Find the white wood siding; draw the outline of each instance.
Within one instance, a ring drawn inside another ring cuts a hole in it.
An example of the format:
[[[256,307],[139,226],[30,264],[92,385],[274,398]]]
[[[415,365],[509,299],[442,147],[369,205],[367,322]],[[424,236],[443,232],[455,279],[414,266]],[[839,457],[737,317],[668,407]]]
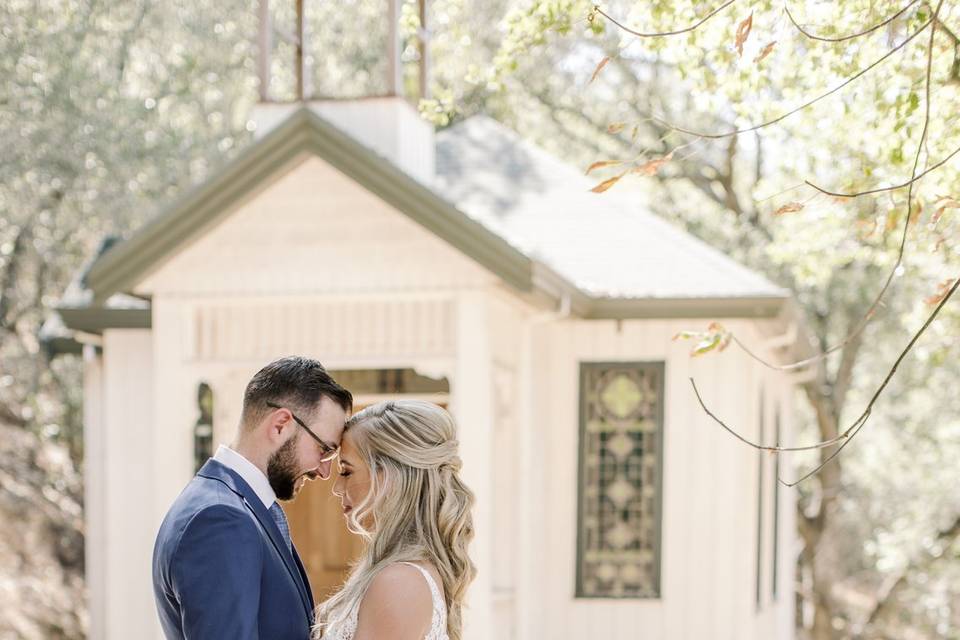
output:
[[[569,321],[533,328],[532,362],[530,369],[534,411],[520,428],[536,434],[520,470],[520,484],[532,484],[525,526],[537,529],[524,537],[523,562],[528,564],[522,597],[524,638],[543,637],[559,640],[592,637],[655,640],[764,640],[793,638],[781,610],[793,608],[786,585],[776,606],[768,604],[758,613],[755,605],[757,453],[741,445],[705,416],[694,398],[688,378],[694,376],[708,406],[728,423],[754,436],[758,421],[758,391],[761,378],[768,380],[769,394],[784,392],[778,377],[735,350],[690,360],[690,343],[672,343],[672,334],[698,325],[688,321]],[[661,598],[650,600],[602,600],[573,598],[576,564],[579,363],[583,361],[665,361],[665,403],[661,572]],[[783,586],[792,582],[793,562],[787,559],[794,533],[783,517],[780,576]],[[733,321],[725,323],[746,339],[757,338],[749,323]],[[790,491],[781,491],[781,515],[791,506]],[[784,434],[788,438],[790,405],[784,404]]]
[[[310,294],[390,292],[394,294],[412,290],[451,290],[494,283],[493,275],[316,157],[310,156],[275,181],[143,280],[136,289],[139,293],[169,295],[202,294],[212,298],[242,294]]]

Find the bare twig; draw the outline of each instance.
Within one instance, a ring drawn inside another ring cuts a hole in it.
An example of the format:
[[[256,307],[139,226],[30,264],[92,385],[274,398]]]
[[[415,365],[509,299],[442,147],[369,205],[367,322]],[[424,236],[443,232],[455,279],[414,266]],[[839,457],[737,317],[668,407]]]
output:
[[[696,23],[688,27],[672,31],[664,32],[640,32],[629,28],[606,13],[598,5],[594,5],[591,15],[589,19],[593,20],[593,15],[597,14],[601,15],[622,30],[635,36],[643,38],[664,37],[677,35],[694,31],[714,16],[733,4],[737,0],[728,0],[727,2],[711,12]]]
[[[774,365],[765,361],[733,335],[732,340],[750,356],[772,369],[789,370],[800,368],[821,360],[858,338],[879,307],[903,261],[913,208],[913,186],[921,178],[944,164],[960,151],[956,150],[946,158],[918,174],[919,161],[925,147],[930,122],[932,57],[940,10],[945,0],[940,0],[931,18],[892,49],[830,90],[773,119],[750,127],[719,133],[705,133],[679,127],[654,116],[653,120],[667,129],[702,139],[717,139],[733,137],[774,125],[839,91],[884,62],[932,25],[927,53],[925,87],[925,113],[923,129],[918,143],[910,181],[895,187],[870,190],[855,194],[840,194],[830,192],[805,182],[818,192],[839,197],[854,197],[907,187],[907,209],[897,259],[878,295],[851,333],[840,344],[825,350],[817,356],[786,365]],[[820,450],[839,445],[814,468],[792,483],[778,477],[778,481],[789,487],[793,487],[816,474],[837,457],[856,436],[867,422],[875,404],[886,388],[903,360],[955,292],[960,282],[959,277],[930,315],[904,348],[858,418],[846,429],[834,437],[807,446],[795,447],[768,446],[748,439],[722,421],[706,406],[693,379],[689,379],[701,407],[707,415],[738,440],[756,449],[776,453],[798,451]],[[667,36],[692,31],[708,19],[731,4],[731,0],[691,27],[682,30],[660,33],[643,33],[629,29],[595,6],[594,11],[625,31],[639,37]],[[790,20],[806,36],[819,40],[838,42],[864,36],[892,22],[916,4],[915,0],[889,19],[862,32],[841,38],[830,39],[817,36],[804,30],[787,10]]]
[[[933,17],[926,24],[932,24],[927,52],[925,83],[925,107],[924,122],[914,161],[911,180],[905,184],[908,188],[907,201],[907,214],[905,218],[897,258],[883,286],[856,326],[842,341],[814,356],[796,362],[780,365],[769,362],[755,353],[735,336],[731,336],[734,343],[748,355],[768,368],[780,371],[789,371],[799,369],[824,359],[833,353],[845,347],[861,333],[869,323],[878,309],[903,261],[913,209],[913,186],[917,179],[929,171],[918,176],[917,171],[921,154],[925,145],[930,121],[932,60],[934,40],[937,29],[935,21],[945,0],[940,0]],[[944,163],[946,159],[930,169],[931,170]]]
[[[879,193],[898,190],[912,186],[917,181],[944,165],[960,152],[960,146],[944,158],[921,173],[914,176],[909,180],[903,183],[888,187],[877,188],[864,191],[850,193],[834,192],[824,189],[809,181],[805,181],[805,184],[826,195],[843,198],[852,198]]]
[[[795,28],[806,37],[815,40],[827,42],[841,42],[858,38],[869,34],[891,23],[913,6],[919,2],[919,0],[912,0],[909,4],[892,16],[880,23],[860,32],[845,36],[832,38],[819,36],[808,31],[797,22],[787,6],[784,7],[786,13]]]
[[[881,384],[872,396],[863,412],[853,424],[838,437],[845,440],[838,449],[812,470],[798,479],[789,483],[777,478],[780,482],[789,487],[797,485],[817,473],[840,453],[845,446],[851,442],[866,422],[869,417],[873,407],[893,377],[899,366],[908,353],[912,350],[915,344],[938,315],[947,302],[953,295],[960,284],[960,277],[958,277],[951,288],[901,352]]]
[[[719,425],[740,441],[749,446],[758,450],[770,452],[774,453],[806,451],[820,449],[835,445],[845,439],[847,435],[841,435],[831,439],[806,446],[791,447],[771,446],[752,441],[745,437],[729,426],[709,409],[704,402],[700,394],[694,379],[691,377],[689,379],[696,397],[701,407],[705,413]]]
[[[899,356],[859,417],[845,430],[836,437],[805,446],[793,447],[770,446],[754,442],[742,435],[715,415],[705,404],[692,377],[690,381],[699,404],[706,414],[729,433],[742,442],[755,449],[776,453],[806,451],[821,449],[840,444],[838,448],[821,462],[817,467],[793,482],[787,482],[778,477],[778,481],[789,487],[793,487],[816,474],[835,458],[859,432],[866,423],[872,412],[873,407],[893,377],[900,364],[955,292],[960,284],[960,277],[958,277],[951,288],[901,352]]]
[[[840,454],[859,432],[866,423],[876,402],[889,383],[900,364],[960,285],[960,276],[950,289],[901,353],[857,420],[838,436],[804,447],[789,448],[769,447],[749,440],[724,423],[705,406],[692,378],[691,382],[698,400],[708,416],[741,441],[757,449],[778,452],[820,449],[839,444],[838,448],[812,470],[793,482],[778,481],[789,487],[795,486],[816,474]],[[861,333],[885,294],[903,258],[912,208],[912,180],[908,192],[907,216],[904,221],[904,232],[901,242],[897,261],[881,291],[856,328],[842,343],[807,361],[781,366],[771,365],[755,355],[741,342],[734,337],[734,341],[750,355],[762,363],[777,369],[788,369],[820,359],[829,353],[843,347]],[[931,30],[927,54],[925,119],[912,170],[915,177],[926,138],[930,119],[930,79],[932,71],[932,56],[936,25]],[[940,0],[935,13],[939,13],[944,0]]]
[[[776,124],[795,114],[800,112],[846,87],[882,63],[905,46],[934,22],[930,19],[908,37],[885,54],[844,81],[828,91],[773,119],[748,127],[720,133],[713,133],[699,132],[674,125],[656,116],[651,116],[660,124],[681,133],[708,139],[719,139],[756,131]]]

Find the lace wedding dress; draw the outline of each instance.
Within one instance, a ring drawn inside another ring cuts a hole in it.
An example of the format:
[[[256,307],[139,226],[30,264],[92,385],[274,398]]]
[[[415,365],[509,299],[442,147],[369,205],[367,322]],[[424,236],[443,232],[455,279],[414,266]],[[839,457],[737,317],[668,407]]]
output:
[[[447,615],[445,603],[438,587],[431,574],[424,568],[409,562],[402,562],[419,570],[426,580],[431,593],[433,606],[431,627],[423,640],[450,640],[446,631],[447,623]],[[340,627],[331,627],[324,635],[324,640],[353,640],[357,627],[359,608],[358,606]]]

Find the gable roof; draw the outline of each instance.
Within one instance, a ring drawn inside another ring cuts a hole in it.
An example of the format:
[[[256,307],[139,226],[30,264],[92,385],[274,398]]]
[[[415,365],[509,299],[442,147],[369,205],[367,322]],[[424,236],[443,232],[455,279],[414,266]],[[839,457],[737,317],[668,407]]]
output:
[[[210,179],[179,197],[126,240],[105,247],[57,308],[67,328],[93,333],[108,327],[150,327],[150,302],[127,295],[148,273],[264,189],[309,154],[318,157],[503,280],[517,292],[536,299],[568,302],[573,313],[583,318],[678,317],[740,317],[767,318],[785,315],[791,295],[704,243],[619,196],[589,194],[589,183],[580,173],[487,117],[474,117],[437,135],[437,180],[428,187],[304,106],[237,156]]]
[[[460,212],[436,193],[393,164],[306,108],[301,108],[269,133],[249,146],[212,178],[188,192],[152,219],[128,239],[111,248],[92,265],[85,279],[96,303],[116,293],[127,291],[157,265],[234,211],[237,205],[264,189],[306,154],[316,155],[357,183],[453,246],[520,291],[527,292],[532,288],[532,261],[500,237]]]
[[[485,116],[474,116],[437,135],[437,187],[459,208],[534,259],[543,261],[590,297],[616,299],[686,299],[785,298],[789,293],[721,252],[650,212],[641,200],[642,194],[622,195],[614,191],[598,194],[589,192],[596,182],[575,168],[525,140],[501,124]]]

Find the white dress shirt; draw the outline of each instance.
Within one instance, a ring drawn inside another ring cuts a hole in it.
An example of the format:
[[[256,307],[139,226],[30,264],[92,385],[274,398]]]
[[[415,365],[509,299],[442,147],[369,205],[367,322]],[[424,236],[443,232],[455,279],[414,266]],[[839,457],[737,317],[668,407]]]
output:
[[[276,495],[272,488],[266,475],[255,465],[243,456],[226,445],[220,445],[213,459],[234,471],[251,487],[263,503],[268,511],[276,501]]]

